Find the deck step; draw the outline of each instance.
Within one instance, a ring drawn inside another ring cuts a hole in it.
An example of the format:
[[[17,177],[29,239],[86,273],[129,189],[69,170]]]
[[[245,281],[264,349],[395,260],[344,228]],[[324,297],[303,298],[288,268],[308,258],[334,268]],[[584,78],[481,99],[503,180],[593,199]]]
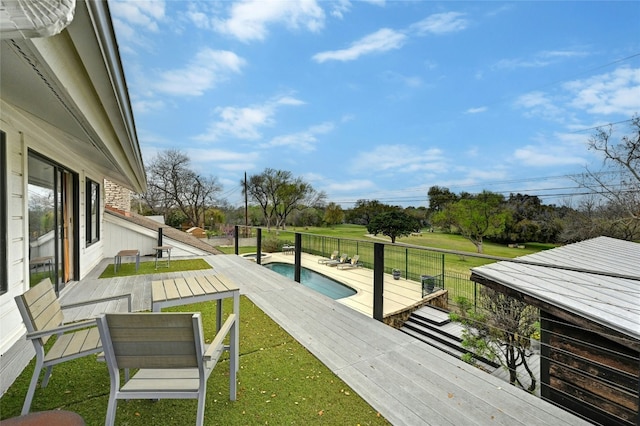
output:
[[[463,327],[459,324],[450,321],[447,312],[434,308],[428,307],[429,309],[422,308],[414,312],[400,329],[402,331],[450,355],[460,358],[465,354],[470,353],[475,358],[477,366],[490,373],[496,370],[501,365],[481,356],[476,355],[462,347],[462,335]]]
[[[442,325],[446,324],[450,322],[449,315],[447,311],[434,307],[428,306],[424,306],[419,309],[413,312],[412,315],[430,323],[436,325]]]

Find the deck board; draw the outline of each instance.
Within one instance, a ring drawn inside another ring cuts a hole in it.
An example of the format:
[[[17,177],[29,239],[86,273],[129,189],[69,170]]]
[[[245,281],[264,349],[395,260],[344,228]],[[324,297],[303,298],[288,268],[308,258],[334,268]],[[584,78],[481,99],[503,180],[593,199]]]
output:
[[[333,371],[388,420],[395,425],[462,425],[467,424],[482,425],[513,424],[546,425],[578,425],[587,423],[569,413],[442,352],[337,301],[332,300],[250,261],[234,255],[212,255],[204,258],[215,269],[185,273],[165,273],[107,280],[87,279],[69,286],[63,292],[61,300],[80,300],[130,291],[133,295],[134,310],[151,310],[151,282],[162,277],[196,277],[212,273],[222,275],[239,287],[240,291]],[[362,274],[358,269],[338,272]],[[403,290],[396,290],[401,299]]]

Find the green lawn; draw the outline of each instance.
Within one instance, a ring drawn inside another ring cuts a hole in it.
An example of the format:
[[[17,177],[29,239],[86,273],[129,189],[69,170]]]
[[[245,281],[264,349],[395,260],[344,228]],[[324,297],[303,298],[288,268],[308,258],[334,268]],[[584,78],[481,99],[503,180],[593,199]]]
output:
[[[267,316],[246,297],[241,296],[240,345],[240,370],[238,374],[238,399],[234,402],[229,401],[228,380],[229,369],[228,356],[225,352],[208,381],[205,423],[211,425],[279,424],[369,425],[388,424],[375,410],[307,350]],[[87,425],[103,425],[109,395],[109,377],[105,364],[97,362],[94,355],[55,366],[49,385],[44,389],[37,388],[31,411],[62,409],[76,412],[84,418]],[[115,424],[132,426],[165,425],[181,426],[195,423],[196,400],[119,401]],[[34,360],[0,400],[0,418],[4,419],[19,415],[33,369]],[[174,309],[186,312],[201,311],[205,335],[212,336],[215,332],[216,303],[201,303]],[[225,301],[223,312],[231,312],[231,301]]]
[[[160,272],[172,272],[193,270],[210,269],[212,268],[205,260],[201,259],[175,260],[170,261],[169,267],[165,267],[165,261],[161,259],[158,262],[158,270],[155,266],[155,261],[145,262],[140,262],[138,271],[135,270],[135,262],[131,263],[122,263],[115,274],[114,265],[108,265],[100,276],[99,278],[110,278],[123,276],[140,275],[152,274]]]

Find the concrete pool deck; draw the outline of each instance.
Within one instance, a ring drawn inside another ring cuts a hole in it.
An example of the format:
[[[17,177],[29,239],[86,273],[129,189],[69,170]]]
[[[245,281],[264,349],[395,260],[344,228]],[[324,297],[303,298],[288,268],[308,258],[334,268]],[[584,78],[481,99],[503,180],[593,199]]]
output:
[[[355,295],[337,300],[337,302],[349,307],[369,317],[373,317],[373,270],[363,267],[344,269],[317,263],[322,257],[309,254],[301,253],[301,266],[326,276],[347,285],[357,291]],[[384,279],[383,310],[384,316],[400,311],[422,300],[421,283],[404,279],[394,280],[391,274],[385,274]],[[294,263],[294,255],[286,253],[270,253],[270,257],[262,263],[278,262],[292,264]]]

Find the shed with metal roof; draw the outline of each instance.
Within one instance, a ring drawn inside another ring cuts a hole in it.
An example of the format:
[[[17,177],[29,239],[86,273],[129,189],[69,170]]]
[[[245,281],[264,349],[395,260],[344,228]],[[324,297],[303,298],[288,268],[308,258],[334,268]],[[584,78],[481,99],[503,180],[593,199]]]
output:
[[[606,237],[599,237],[507,261],[502,261],[472,269],[471,280],[519,299],[539,308],[541,328],[541,397],[597,423],[616,425],[639,425],[640,375],[640,244]]]

